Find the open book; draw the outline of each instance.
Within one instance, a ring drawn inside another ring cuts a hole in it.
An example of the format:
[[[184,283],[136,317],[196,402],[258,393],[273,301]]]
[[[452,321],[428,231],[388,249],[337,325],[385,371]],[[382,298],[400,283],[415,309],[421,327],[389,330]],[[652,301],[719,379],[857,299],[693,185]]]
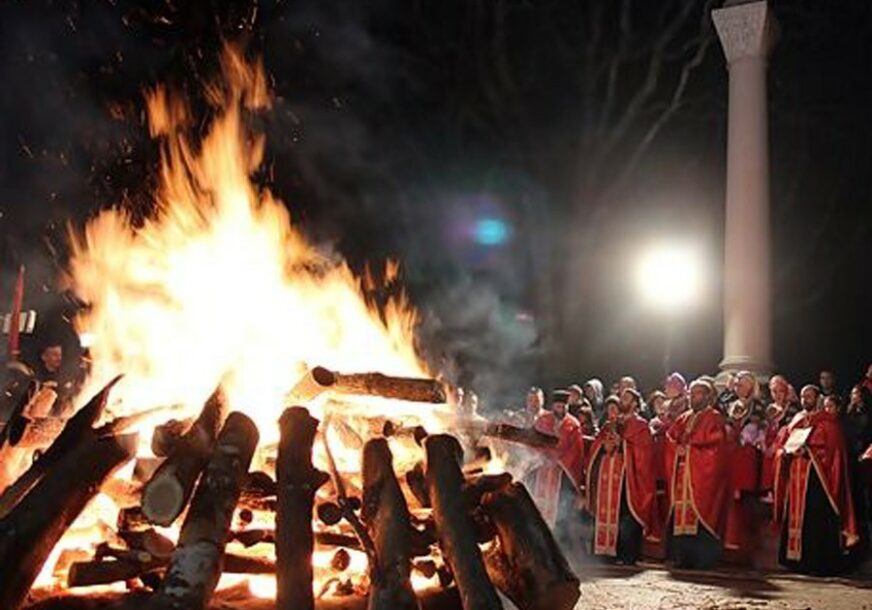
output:
[[[784,449],[787,454],[796,454],[805,444],[813,429],[812,427],[805,427],[803,428],[797,428],[791,432],[785,444]]]

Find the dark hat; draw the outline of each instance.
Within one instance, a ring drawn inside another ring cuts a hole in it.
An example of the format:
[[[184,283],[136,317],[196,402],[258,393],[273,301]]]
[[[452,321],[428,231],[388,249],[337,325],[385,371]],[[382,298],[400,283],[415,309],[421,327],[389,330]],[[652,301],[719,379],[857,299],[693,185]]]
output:
[[[568,403],[570,396],[570,392],[567,390],[554,390],[551,395],[551,403]]]

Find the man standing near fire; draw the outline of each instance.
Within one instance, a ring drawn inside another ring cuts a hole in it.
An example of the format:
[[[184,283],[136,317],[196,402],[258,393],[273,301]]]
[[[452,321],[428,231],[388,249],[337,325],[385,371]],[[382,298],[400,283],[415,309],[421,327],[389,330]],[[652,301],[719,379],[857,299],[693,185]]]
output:
[[[626,388],[621,395],[619,407],[607,415],[607,419],[591,448],[586,477],[586,506],[594,522],[592,554],[628,565],[636,564],[641,555],[643,536],[654,542],[659,541],[659,521],[656,500],[656,483],[654,445],[648,424],[638,413],[642,398],[636,390]]]
[[[670,500],[668,528],[670,555],[677,568],[710,569],[716,566],[721,556],[723,531],[729,487],[729,451],[724,417],[716,407],[717,393],[712,382],[698,378],[690,387],[690,410],[680,415],[667,432],[667,484]]]
[[[860,541],[851,492],[845,443],[837,415],[821,408],[820,391],[816,386],[808,385],[801,390],[800,397],[802,409],[779,437],[775,455],[775,519],[781,526],[779,562],[797,572],[822,576],[836,573],[845,567],[845,553]]]
[[[581,426],[578,420],[568,413],[569,391],[557,390],[552,393],[551,409],[541,411],[534,421],[533,427],[538,431],[559,438],[556,448],[545,450],[547,463],[537,470],[533,482],[533,495],[544,518],[552,528],[564,529],[576,515],[575,508],[583,474],[585,452]]]

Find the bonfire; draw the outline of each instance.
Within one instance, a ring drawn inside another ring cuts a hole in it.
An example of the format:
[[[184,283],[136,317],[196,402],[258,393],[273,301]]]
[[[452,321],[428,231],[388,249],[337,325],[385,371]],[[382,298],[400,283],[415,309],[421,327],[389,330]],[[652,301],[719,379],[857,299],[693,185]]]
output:
[[[449,433],[456,427],[546,447],[553,443],[533,433],[459,418],[450,399],[454,391],[419,358],[414,339],[416,313],[401,293],[376,306],[366,296],[374,278],[357,278],[345,262],[313,246],[292,223],[286,207],[250,178],[262,161],[264,140],[250,129],[248,118],[271,104],[262,66],[231,47],[223,53],[223,79],[205,88],[216,115],[202,138],[190,137],[192,114],[184,99],[160,86],[147,92],[149,127],[163,149],[153,215],[138,223],[121,207],[101,212],[71,238],[70,285],[87,307],[74,323],[89,340],[89,376],[68,418],[50,418],[26,395],[4,434],[0,477],[0,608],[338,608],[407,609],[425,607],[481,609],[502,607],[501,593],[522,609],[571,609],[578,597],[578,582],[527,492],[486,449],[463,445]],[[392,264],[383,276],[393,282],[397,269]]]

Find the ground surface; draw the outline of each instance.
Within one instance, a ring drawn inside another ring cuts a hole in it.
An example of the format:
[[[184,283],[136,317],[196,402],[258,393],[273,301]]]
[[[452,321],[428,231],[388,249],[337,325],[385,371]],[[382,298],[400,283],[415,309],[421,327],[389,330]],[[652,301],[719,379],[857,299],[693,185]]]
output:
[[[582,579],[581,597],[576,610],[848,610],[872,610],[872,580],[816,579],[784,575],[760,576],[752,573],[726,572],[699,574],[684,572],[670,572],[658,567],[642,569],[585,565],[577,568],[577,572]]]

